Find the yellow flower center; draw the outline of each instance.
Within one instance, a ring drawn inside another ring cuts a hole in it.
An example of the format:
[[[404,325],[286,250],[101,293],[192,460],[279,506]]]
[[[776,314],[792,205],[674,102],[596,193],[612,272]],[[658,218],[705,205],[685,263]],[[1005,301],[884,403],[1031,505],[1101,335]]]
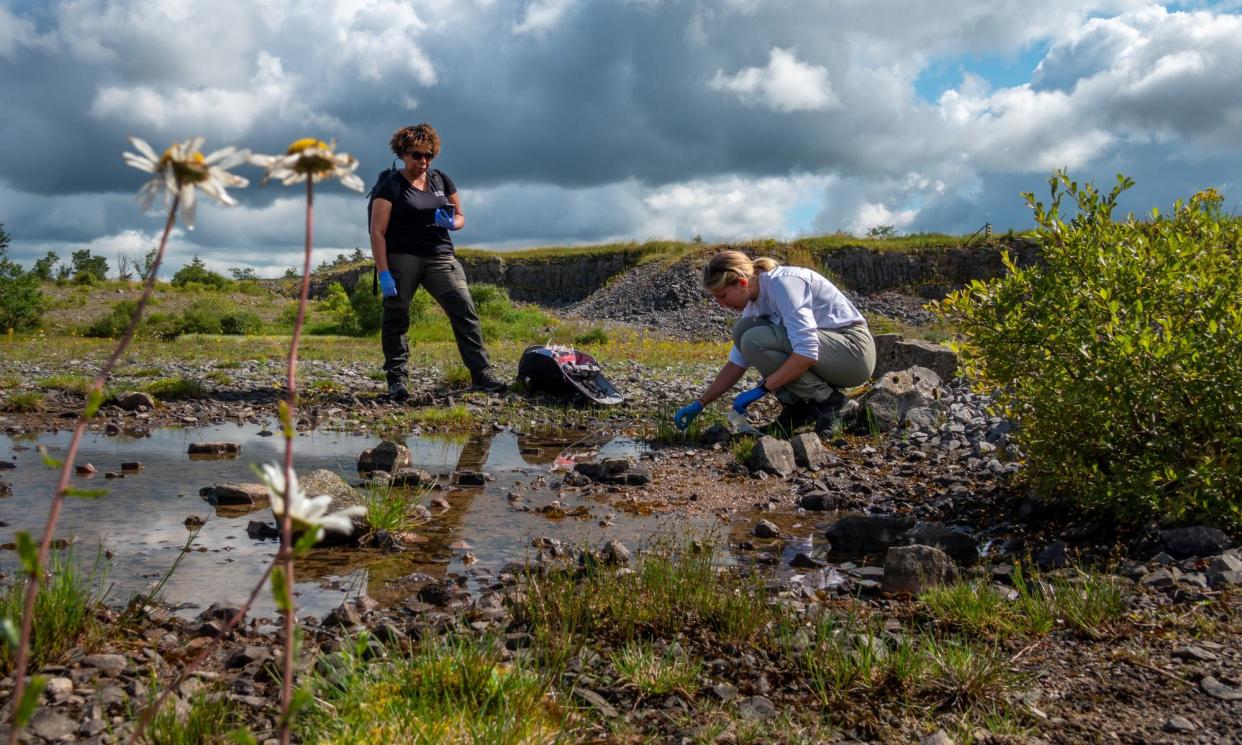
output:
[[[335,165],[331,157],[331,145],[315,138],[301,138],[291,144],[287,150],[286,155],[301,155],[293,167],[294,172],[313,175],[334,170]],[[309,149],[313,149],[310,153],[303,152]]]
[[[205,164],[205,158],[200,151],[195,151],[181,159],[177,159],[173,153],[173,147],[164,150],[159,164],[161,169],[170,165],[178,184],[192,184],[207,180],[207,168]]]

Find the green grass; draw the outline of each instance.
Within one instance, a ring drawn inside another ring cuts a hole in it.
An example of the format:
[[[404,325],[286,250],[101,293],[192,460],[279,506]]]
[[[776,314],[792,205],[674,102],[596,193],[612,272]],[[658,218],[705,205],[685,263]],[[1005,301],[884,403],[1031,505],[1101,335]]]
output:
[[[464,404],[457,404],[450,407],[429,407],[417,409],[410,411],[408,416],[411,421],[420,423],[428,427],[439,429],[466,429],[474,426],[474,417]]]
[[[229,735],[243,726],[244,716],[240,709],[222,693],[194,695],[190,700],[188,712],[182,717],[178,717],[175,707],[170,702],[153,718],[146,732],[146,741],[154,745],[222,745],[235,742]]]
[[[736,462],[743,465],[747,465],[752,457],[757,440],[755,437],[741,437],[731,447],[731,454]]]
[[[90,573],[85,573],[75,565],[72,552],[52,552],[48,563],[49,577],[41,586],[35,603],[35,623],[31,640],[30,657],[32,668],[36,669],[55,662],[67,651],[76,646],[88,646],[102,634],[96,613],[100,605],[99,588],[103,580],[103,558],[101,550]],[[26,582],[18,581],[8,587],[0,598],[0,617],[10,619],[16,627],[20,624],[25,598]],[[10,673],[14,661],[8,644],[0,644],[0,673]]]
[[[405,490],[376,485],[366,488],[367,523],[372,531],[385,530],[392,533],[410,530],[413,524],[413,510],[420,504],[423,493],[412,495]]]
[[[51,390],[57,390],[74,393],[85,396],[91,388],[92,379],[86,376],[69,374],[57,374],[40,379],[37,383],[40,387]]]
[[[4,400],[4,410],[14,412],[32,412],[40,410],[45,398],[44,394],[36,391],[25,391],[10,394]]]
[[[181,376],[166,378],[161,378],[142,385],[141,390],[149,393],[159,401],[166,401],[204,398],[207,394],[206,390],[199,381]]]
[[[226,387],[232,385],[234,381],[233,377],[226,372],[218,369],[207,373],[204,377],[206,380],[222,387]]]
[[[515,603],[514,614],[519,621],[529,626],[542,647],[553,657],[606,632],[627,643],[643,638],[677,635],[688,623],[731,643],[753,642],[775,617],[759,581],[728,571],[717,571],[717,547],[693,542],[678,546],[666,541],[640,554],[632,573],[618,573],[607,567],[590,566],[581,574],[554,572],[530,579],[527,593]]]
[[[0,390],[5,390],[15,388],[20,386],[22,382],[22,379],[14,375],[0,375]]]
[[[161,376],[165,373],[162,368],[151,366],[144,367],[126,368],[116,371],[118,376],[132,377],[157,377]]]
[[[576,345],[592,345],[596,346],[605,345],[609,342],[609,337],[607,332],[602,328],[595,326],[588,330],[573,337],[573,340]]]
[[[301,742],[322,744],[383,743],[486,743],[500,745],[558,742],[562,723],[559,710],[547,695],[548,680],[522,664],[504,661],[494,643],[487,641],[441,640],[424,643],[416,652],[365,663],[358,648],[334,654],[319,664],[311,685],[315,700],[297,721]]]
[[[468,369],[461,365],[451,365],[445,372],[443,376],[443,384],[448,387],[456,389],[469,387],[472,382],[471,374]]]
[[[1037,574],[1027,577],[1022,567],[1017,565],[1013,577],[1017,599],[1011,602],[1005,599],[996,588],[982,581],[966,581],[929,589],[917,596],[927,615],[939,622],[972,634],[994,639],[1015,635],[1042,635],[1063,627],[1083,636],[1096,636],[1107,632],[1110,625],[1122,616],[1126,608],[1126,595],[1114,578],[1081,570],[1073,570],[1069,575],[1041,576]]]
[[[650,641],[637,640],[629,643],[613,654],[611,661],[619,676],[626,683],[634,686],[646,696],[659,696],[674,692],[691,695],[697,690],[703,666],[697,661],[690,659],[685,653],[675,654],[671,648],[661,654]]]

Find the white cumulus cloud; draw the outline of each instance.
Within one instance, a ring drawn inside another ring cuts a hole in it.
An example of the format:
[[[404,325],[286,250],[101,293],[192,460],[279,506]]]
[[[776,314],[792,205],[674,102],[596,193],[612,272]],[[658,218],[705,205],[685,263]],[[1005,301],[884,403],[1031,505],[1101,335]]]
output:
[[[833,90],[828,71],[822,66],[810,65],[799,61],[791,50],[772,47],[767,66],[746,68],[733,75],[727,75],[719,68],[709,83],[711,89],[734,94],[746,105],[763,105],[780,112],[825,110],[837,106],[840,102]]]

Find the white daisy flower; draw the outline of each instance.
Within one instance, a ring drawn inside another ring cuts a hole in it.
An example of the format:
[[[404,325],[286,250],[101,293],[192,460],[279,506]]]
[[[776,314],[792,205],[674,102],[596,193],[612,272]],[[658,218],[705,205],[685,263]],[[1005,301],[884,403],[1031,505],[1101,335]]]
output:
[[[333,497],[326,495],[309,497],[299,488],[296,473],[291,474],[289,513],[292,519],[295,533],[316,529],[316,540],[322,540],[326,530],[348,534],[354,529],[351,517],[365,515],[366,507],[354,506],[329,514],[328,509]],[[261,465],[261,477],[268,489],[273,513],[279,521],[284,509],[284,497],[286,484],[284,466],[275,463]]]
[[[249,183],[246,178],[229,173],[228,169],[246,162],[250,152],[229,145],[204,157],[200,149],[205,140],[199,136],[172,145],[158,156],[146,141],[132,136],[128,138],[138,153],[125,152],[122,156],[128,165],[155,175],[139,190],[138,197],[142,210],[148,210],[158,194],[163,194],[166,206],[174,196],[179,196],[181,215],[188,229],[193,229],[196,210],[195,191],[200,190],[226,207],[238,204],[225,190],[229,187],[245,187]]]
[[[284,155],[264,155],[256,154],[250,157],[250,163],[265,169],[264,183],[271,179],[276,179],[287,185],[304,181],[309,177],[315,182],[337,177],[345,187],[361,192],[365,189],[365,183],[354,173],[359,162],[349,154],[335,152],[335,142],[328,143],[314,138],[302,138],[292,143]]]

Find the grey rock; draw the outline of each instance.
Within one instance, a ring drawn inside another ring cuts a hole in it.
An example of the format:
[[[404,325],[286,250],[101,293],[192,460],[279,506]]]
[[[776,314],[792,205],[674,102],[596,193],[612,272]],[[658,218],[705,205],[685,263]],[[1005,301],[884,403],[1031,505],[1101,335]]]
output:
[[[1208,575],[1209,584],[1214,588],[1229,586],[1242,586],[1242,571],[1230,571],[1226,572],[1215,572]]]
[[[1242,700],[1242,690],[1230,687],[1221,682],[1212,676],[1205,676],[1200,681],[1200,688],[1208,695],[1221,701],[1237,701]]]
[[[811,433],[803,433],[793,436],[789,441],[792,447],[796,464],[801,467],[814,470],[822,467],[829,459],[829,455],[818,435]]]
[[[1036,554],[1034,558],[1040,569],[1048,570],[1066,567],[1070,562],[1067,543],[1063,541],[1054,541],[1046,546]]]
[[[333,497],[333,509],[338,509],[343,506],[351,506],[365,503],[358,491],[352,487],[337,473],[328,469],[317,469],[303,475],[299,475],[299,484],[305,493],[312,497],[324,495]]]
[[[323,621],[323,626],[331,628],[355,628],[363,624],[361,616],[352,603],[346,601],[336,608],[329,612]]]
[[[1242,558],[1228,554],[1223,554],[1213,557],[1208,567],[1208,573],[1238,572],[1242,572]]]
[[[609,564],[624,565],[629,563],[632,557],[629,549],[621,541],[613,539],[606,542],[601,550],[601,556],[604,562]]]
[[[576,687],[573,694],[598,711],[601,715],[607,719],[611,719],[618,716],[618,712],[601,694],[588,688],[582,687]]]
[[[735,699],[738,696],[736,687],[727,683],[712,685],[711,690],[712,694],[722,703],[727,703]]]
[[[478,471],[468,470],[459,470],[452,473],[450,480],[454,485],[463,486],[482,486],[486,484],[487,480],[487,474]]]
[[[930,735],[920,738],[919,745],[955,745],[955,741],[943,730],[940,730]]]
[[[77,729],[77,722],[50,708],[40,708],[35,713],[28,726],[29,733],[50,742],[58,741],[75,733]]]
[[[1186,733],[1195,731],[1197,727],[1194,723],[1185,717],[1178,715],[1173,715],[1163,725],[1164,731],[1172,733]]]
[[[915,519],[910,517],[851,515],[842,518],[829,527],[825,532],[825,536],[831,544],[833,551],[856,554],[881,552],[898,543],[902,535],[915,526]]]
[[[1151,589],[1167,589],[1175,586],[1181,573],[1174,567],[1166,567],[1146,574],[1140,580],[1140,584]]]
[[[768,436],[762,436],[756,441],[746,465],[753,470],[773,474],[783,478],[792,474],[796,466],[793,446],[787,441]]]
[[[74,685],[72,680],[66,677],[53,677],[47,680],[43,695],[52,703],[59,703],[64,701],[74,693]]]
[[[1200,647],[1192,645],[1187,645],[1176,649],[1171,653],[1174,658],[1205,662],[1217,661],[1218,656],[1214,653]]]
[[[95,699],[104,710],[110,714],[114,714],[119,712],[126,708],[129,696],[125,690],[117,685],[109,683],[98,688],[95,695]]]
[[[390,475],[388,483],[393,486],[404,487],[416,487],[429,485],[435,481],[434,477],[430,475],[427,471],[417,468],[408,467],[399,469]],[[384,471],[377,471],[373,473],[373,478]]]
[[[403,445],[393,442],[385,441],[374,448],[365,450],[360,454],[357,465],[358,473],[366,473],[374,471],[384,471],[390,473],[394,473],[400,469],[410,465],[410,451]]]
[[[199,494],[214,505],[265,505],[269,503],[270,499],[266,486],[258,483],[227,483],[201,488]]]
[[[128,660],[124,655],[116,654],[94,654],[85,656],[82,660],[82,666],[98,669],[103,674],[110,677],[116,677],[126,670],[128,666]]]
[[[252,663],[268,659],[270,655],[266,648],[252,645],[243,645],[230,653],[225,662],[225,668],[229,670],[243,668]]]
[[[11,496],[12,492],[12,484],[9,482],[0,480],[0,497],[4,497]]]
[[[135,411],[144,408],[147,410],[153,410],[156,406],[156,402],[154,398],[151,394],[143,392],[130,391],[120,394],[117,398],[117,405],[122,409],[128,411]]]
[[[778,538],[781,534],[779,527],[767,520],[760,520],[754,527],[752,532],[755,537],[767,539],[768,538]]]
[[[764,696],[757,695],[741,700],[738,705],[738,712],[742,719],[753,721],[768,720],[777,717],[777,710],[771,700]]]
[[[829,511],[839,509],[848,501],[843,495],[823,490],[815,490],[802,495],[799,499],[799,506],[809,511]]]
[[[807,569],[819,569],[825,567],[826,563],[813,558],[805,553],[800,552],[795,554],[794,558],[790,562],[790,566],[794,568]]]
[[[879,377],[889,372],[905,370],[915,366],[919,366],[932,370],[943,380],[951,380],[956,374],[958,361],[955,353],[947,347],[927,341],[915,339],[906,339],[898,334],[879,334],[874,336],[876,352],[876,366],[872,376]]]
[[[951,581],[955,575],[953,563],[947,554],[933,547],[915,545],[913,546],[894,546],[888,550],[885,560],[882,590],[890,594],[916,594],[927,588]]]
[[[879,377],[873,385],[858,401],[863,411],[862,421],[872,422],[881,431],[890,431],[899,427],[905,422],[907,412],[912,409],[928,407],[941,397],[941,378],[934,372],[926,368],[913,367],[899,372],[889,372]]]
[[[1178,559],[1203,556],[1212,556],[1223,552],[1230,547],[1230,540],[1221,530],[1204,526],[1191,526],[1161,530],[1159,536],[1165,551]]]
[[[949,555],[954,561],[965,566],[972,566],[979,558],[979,545],[977,540],[971,536],[938,523],[920,522],[904,534],[903,541],[909,545],[922,545],[937,548]]]
[[[200,443],[190,443],[188,447],[188,455],[214,456],[234,456],[240,454],[241,449],[241,445],[237,443],[227,442],[204,442]]]

